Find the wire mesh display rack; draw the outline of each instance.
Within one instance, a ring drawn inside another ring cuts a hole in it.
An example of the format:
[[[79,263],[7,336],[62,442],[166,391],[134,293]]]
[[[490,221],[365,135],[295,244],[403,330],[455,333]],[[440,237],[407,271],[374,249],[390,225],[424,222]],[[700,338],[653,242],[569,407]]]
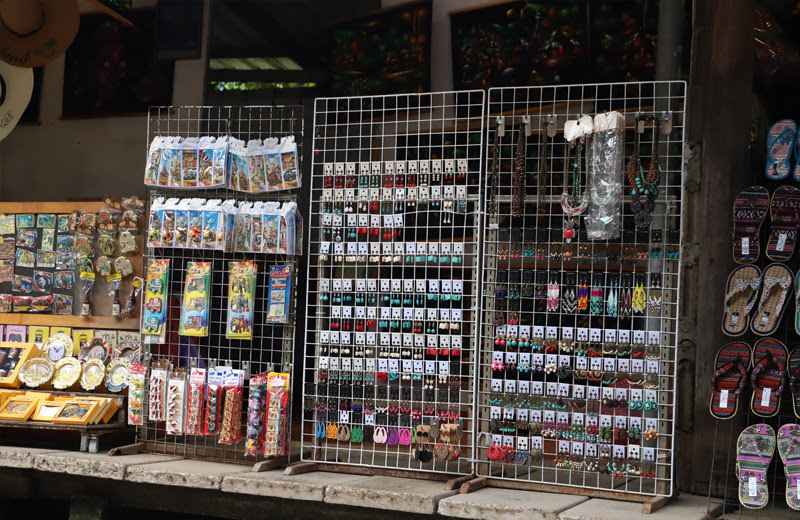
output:
[[[319,99],[315,101],[308,287],[308,337],[304,368],[303,457],[307,460],[345,465],[409,471],[466,474],[471,468],[474,425],[472,418],[474,396],[473,367],[478,324],[479,216],[485,92],[478,91]]]
[[[490,477],[494,486],[539,488],[566,485],[641,501],[650,496],[669,496],[673,493],[675,373],[680,267],[685,83],[677,81],[490,89],[487,120],[487,171],[484,231],[482,320],[476,413],[478,423],[477,474]],[[586,166],[564,138],[564,122],[613,110],[621,113],[625,120],[624,145],[626,157],[632,154],[638,131],[643,168],[648,169],[655,146],[662,174],[649,225],[637,228],[626,178],[620,178],[622,228],[616,239],[589,241],[582,216],[569,242],[565,237],[568,226],[560,202],[566,185],[572,192],[576,161],[580,173]],[[515,455],[498,458],[494,444]],[[643,293],[647,296],[643,312],[635,312]],[[654,127],[658,127],[659,139],[655,142]]]
[[[294,255],[233,252],[170,248],[146,248],[145,265],[149,259],[170,258],[167,300],[166,341],[162,344],[143,344],[143,359],[147,362],[165,358],[170,360],[173,367],[206,367],[225,366],[246,371],[241,425],[245,425],[250,376],[266,371],[292,372],[295,335],[295,302],[297,293],[298,257]],[[303,158],[303,106],[165,106],[150,108],[148,122],[148,145],[155,136],[201,137],[206,136],[230,136],[245,141],[275,137],[294,136],[298,147],[298,157]],[[219,444],[217,435],[199,436],[167,435],[163,422],[147,422],[148,413],[145,399],[144,424],[136,428],[138,441],[146,444],[148,451],[221,461],[247,463],[263,460],[265,455],[245,456],[244,441],[234,444]],[[257,265],[255,304],[252,340],[229,339],[225,337],[228,290],[228,275],[229,261],[254,260]],[[211,262],[211,299],[208,336],[197,338],[178,336],[180,310],[188,262]],[[267,324],[265,320],[269,269],[273,265],[288,265],[292,267],[292,280],[290,313],[286,325]],[[186,190],[153,187],[147,190],[150,203],[157,197],[190,197],[242,201],[272,200],[277,201],[297,201],[299,189],[255,194],[226,189]],[[289,403],[287,428],[291,427],[291,407]],[[302,240],[301,224],[297,239]]]

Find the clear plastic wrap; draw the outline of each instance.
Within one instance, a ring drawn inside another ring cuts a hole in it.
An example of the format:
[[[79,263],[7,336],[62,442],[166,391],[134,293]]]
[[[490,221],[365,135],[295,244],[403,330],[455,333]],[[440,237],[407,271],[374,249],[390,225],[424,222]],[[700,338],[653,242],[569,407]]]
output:
[[[594,116],[594,133],[590,149],[588,187],[590,195],[589,204],[584,217],[588,240],[607,240],[619,238],[621,230],[622,179],[624,159],[624,142],[625,120],[620,112],[614,111]]]

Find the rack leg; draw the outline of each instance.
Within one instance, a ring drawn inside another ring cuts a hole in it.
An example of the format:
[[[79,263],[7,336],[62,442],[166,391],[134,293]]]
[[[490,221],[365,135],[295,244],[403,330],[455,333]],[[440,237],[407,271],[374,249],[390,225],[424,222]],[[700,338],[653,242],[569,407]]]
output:
[[[80,451],[83,452],[87,452],[88,448],[88,435],[84,434],[81,434],[80,445]]]
[[[475,478],[475,474],[469,474],[471,475],[466,475],[454,478],[448,481],[445,486],[445,490],[451,490],[456,489],[461,487],[461,485]]]
[[[652,497],[643,503],[641,510],[642,514],[652,514],[666,505],[671,501],[672,501],[674,497]]]
[[[315,462],[299,462],[301,463],[294,464],[287,467],[284,472],[285,476],[297,475],[310,472],[317,471],[319,465]]]
[[[137,443],[113,448],[107,452],[109,456],[120,455],[126,455],[143,452],[146,447],[145,443]]]
[[[482,477],[479,477],[462,484],[459,490],[459,494],[467,494],[487,486],[488,482],[486,478]]]

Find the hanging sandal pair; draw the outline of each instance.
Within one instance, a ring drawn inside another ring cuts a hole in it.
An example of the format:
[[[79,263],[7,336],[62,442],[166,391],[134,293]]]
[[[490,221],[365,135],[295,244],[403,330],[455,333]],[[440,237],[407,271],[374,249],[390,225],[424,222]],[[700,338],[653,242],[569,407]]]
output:
[[[784,424],[778,431],[777,439],[771,426],[764,424],[755,424],[744,429],[737,439],[736,458],[736,476],[739,483],[738,489],[739,501],[745,507],[751,509],[762,509],[768,504],[769,494],[767,472],[776,448],[783,463],[786,480],[785,501],[792,510],[800,510],[800,448],[800,424]]]
[[[758,267],[748,265],[737,267],[728,278],[722,326],[723,332],[729,336],[741,336],[749,327],[756,335],[766,336],[771,334],[777,329],[787,302],[793,289],[793,281],[800,284],[800,279],[795,280],[790,269],[782,264],[776,263],[770,265],[762,272]],[[761,296],[758,300],[759,288]],[[800,319],[795,320],[800,324]]]
[[[785,346],[779,341],[771,338],[762,338],[752,350],[746,343],[736,342],[724,346],[717,354],[715,361],[715,371],[712,375],[712,392],[710,406],[710,413],[718,419],[732,419],[738,411],[740,397],[749,380],[752,389],[751,408],[754,414],[763,417],[770,417],[777,414],[780,406],[780,399],[784,386],[788,353]]]

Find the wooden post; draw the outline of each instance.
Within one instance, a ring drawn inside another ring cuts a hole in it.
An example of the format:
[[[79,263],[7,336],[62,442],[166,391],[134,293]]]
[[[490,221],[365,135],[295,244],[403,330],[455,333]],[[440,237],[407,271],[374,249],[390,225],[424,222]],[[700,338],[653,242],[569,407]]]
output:
[[[745,168],[751,118],[753,74],[753,0],[740,0],[734,7],[727,0],[695,0],[694,5],[692,51],[687,114],[687,138],[700,158],[687,169],[686,185],[682,293],[678,369],[680,374],[694,374],[694,392],[687,381],[680,382],[676,453],[690,464],[675,464],[678,489],[704,494],[708,489],[715,423],[709,412],[710,381],[715,353],[727,341],[720,328],[726,279],[733,266],[730,235],[732,205],[736,195],[747,183],[750,173]]]

